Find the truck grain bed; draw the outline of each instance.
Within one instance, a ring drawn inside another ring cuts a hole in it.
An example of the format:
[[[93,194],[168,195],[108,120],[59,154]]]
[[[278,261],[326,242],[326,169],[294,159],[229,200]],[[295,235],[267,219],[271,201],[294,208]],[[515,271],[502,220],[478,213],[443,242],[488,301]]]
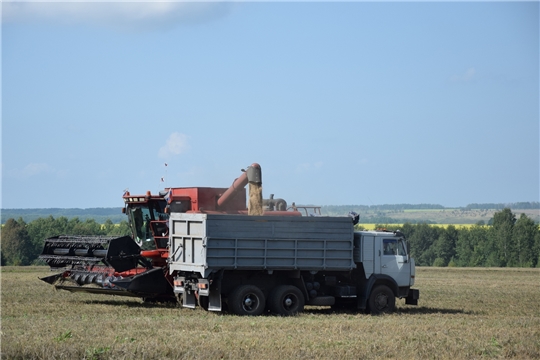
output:
[[[170,222],[171,239],[170,248],[170,271],[195,271],[205,276],[213,270],[221,269],[272,270],[349,270],[356,267],[353,258],[353,227],[351,219],[347,217],[312,217],[262,216],[180,213],[171,215]]]

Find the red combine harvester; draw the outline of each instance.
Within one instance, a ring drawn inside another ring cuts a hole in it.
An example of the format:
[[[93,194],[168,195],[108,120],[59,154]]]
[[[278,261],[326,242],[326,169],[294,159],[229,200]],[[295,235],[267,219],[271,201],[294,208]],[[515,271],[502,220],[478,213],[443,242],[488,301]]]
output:
[[[123,195],[125,205],[123,212],[127,215],[133,236],[116,237],[90,236],[57,236],[45,240],[43,251],[40,256],[53,270],[62,272],[40,279],[58,288],[73,292],[84,292],[136,297],[142,298],[146,301],[177,301],[173,289],[173,280],[169,274],[167,260],[169,256],[169,213],[195,213],[302,216],[295,206],[288,210],[286,202],[282,199],[262,199],[261,191],[262,177],[260,164],[253,163],[238,177],[229,188],[194,187],[166,189],[157,195],[152,195],[149,190],[145,195],[133,195],[127,192]],[[246,195],[245,186],[250,183],[249,207],[246,207]]]

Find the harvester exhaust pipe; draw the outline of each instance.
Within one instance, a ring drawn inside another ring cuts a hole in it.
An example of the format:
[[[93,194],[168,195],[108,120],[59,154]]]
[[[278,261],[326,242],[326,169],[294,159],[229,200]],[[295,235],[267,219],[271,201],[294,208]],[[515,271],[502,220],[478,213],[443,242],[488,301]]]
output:
[[[263,211],[262,200],[262,175],[261,166],[256,163],[252,163],[246,170],[242,169],[242,175],[235,180],[229,189],[227,189],[217,201],[217,208],[222,208],[230,199],[234,198],[237,192],[243,190],[248,183],[250,184],[249,191],[248,214],[251,215],[262,215]]]

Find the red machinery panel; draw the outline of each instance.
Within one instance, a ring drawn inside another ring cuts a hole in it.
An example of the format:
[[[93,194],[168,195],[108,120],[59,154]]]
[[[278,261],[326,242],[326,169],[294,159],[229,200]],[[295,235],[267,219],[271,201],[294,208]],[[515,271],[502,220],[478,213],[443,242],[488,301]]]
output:
[[[236,213],[247,210],[246,203],[246,195],[245,191],[239,191],[218,207],[218,200],[229,188],[191,187],[190,188],[172,188],[171,191],[170,202],[172,203],[180,201],[180,202],[184,203],[184,211],[189,212],[215,212]]]

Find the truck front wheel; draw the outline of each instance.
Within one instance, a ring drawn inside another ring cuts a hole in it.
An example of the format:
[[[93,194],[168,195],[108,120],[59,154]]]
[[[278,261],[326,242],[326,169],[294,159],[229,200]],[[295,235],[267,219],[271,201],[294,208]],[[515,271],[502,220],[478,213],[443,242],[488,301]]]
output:
[[[228,297],[228,306],[231,312],[238,315],[246,315],[255,316],[260,315],[264,312],[265,306],[265,298],[263,292],[257,287],[253,285],[244,285],[236,288]]]
[[[368,303],[368,309],[371,314],[376,315],[384,313],[390,313],[394,311],[395,307],[395,297],[391,289],[384,285],[374,287],[370,295]]]
[[[287,316],[295,315],[303,311],[305,302],[302,292],[295,286],[283,285],[275,288],[271,293],[268,300],[269,310],[273,313],[280,315]]]

